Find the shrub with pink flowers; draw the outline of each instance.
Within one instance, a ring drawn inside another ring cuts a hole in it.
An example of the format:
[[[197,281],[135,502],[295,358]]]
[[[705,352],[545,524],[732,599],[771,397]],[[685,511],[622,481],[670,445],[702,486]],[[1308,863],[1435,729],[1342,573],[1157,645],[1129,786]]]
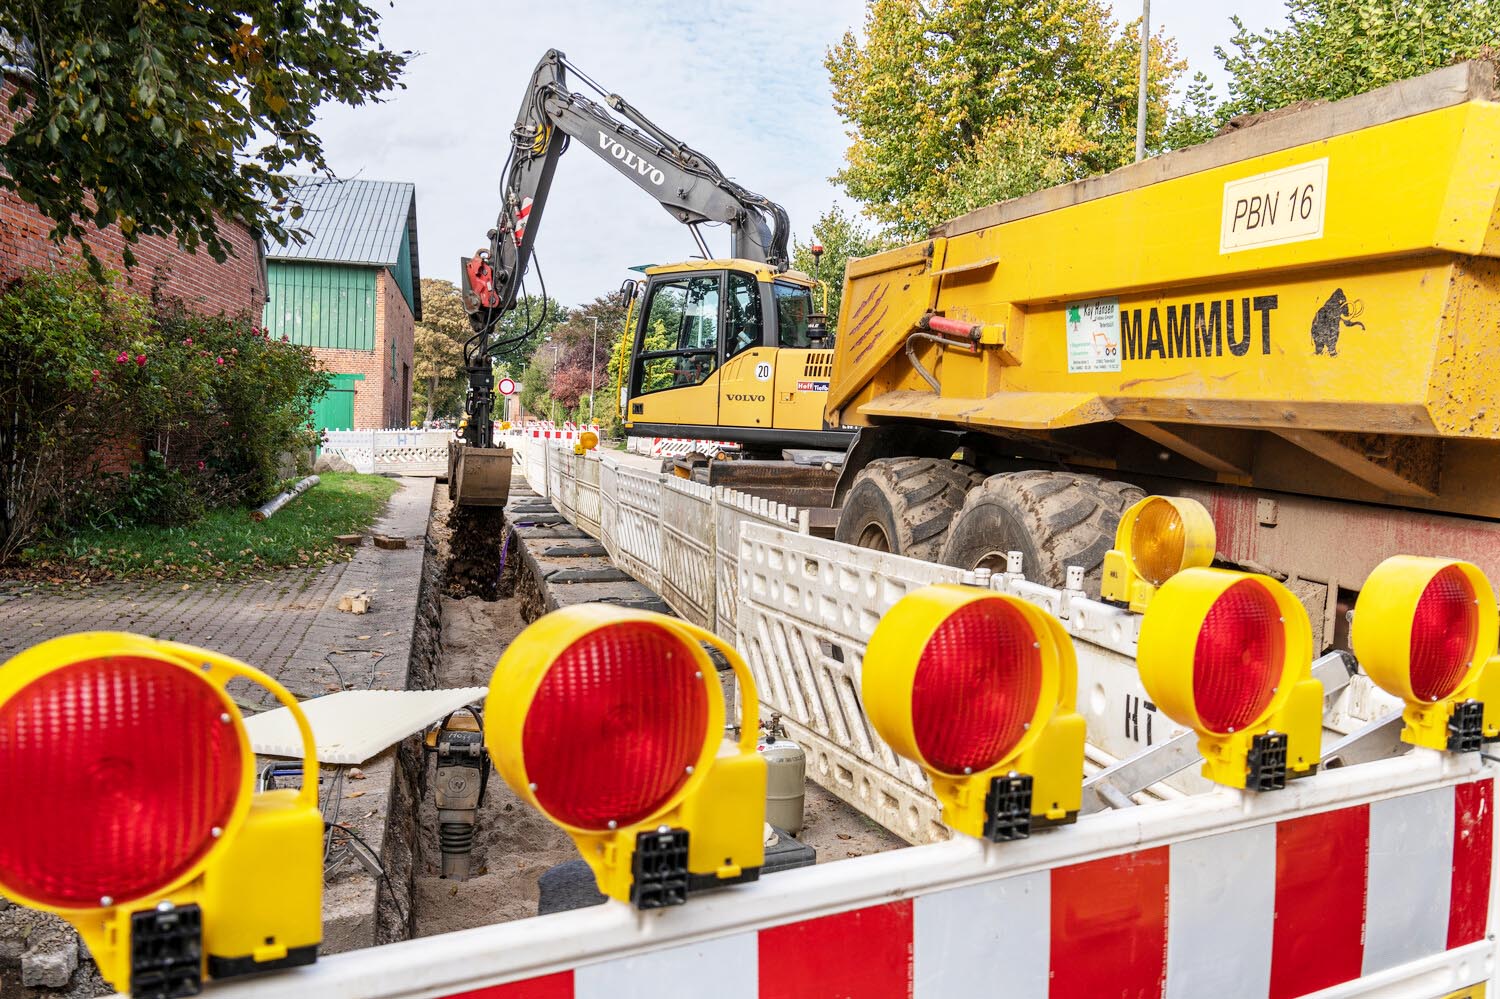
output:
[[[200,317],[176,302],[155,302],[113,286],[101,286],[83,271],[33,272],[0,293],[0,562],[40,532],[84,518],[91,520],[182,522],[209,506],[259,503],[278,489],[283,455],[303,453],[317,442],[309,426],[311,408],[327,382],[310,349],[269,339],[254,317]],[[107,471],[104,457],[122,450],[141,455],[130,475]],[[141,503],[142,496],[181,496],[182,504]]]

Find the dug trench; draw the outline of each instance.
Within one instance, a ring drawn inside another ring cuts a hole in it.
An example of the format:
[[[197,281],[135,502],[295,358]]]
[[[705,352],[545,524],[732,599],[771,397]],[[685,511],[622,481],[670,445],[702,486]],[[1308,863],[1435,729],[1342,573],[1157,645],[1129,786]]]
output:
[[[648,591],[599,568],[599,555],[588,556],[587,564],[596,568],[559,574],[529,556],[529,550],[558,552],[560,546],[593,552],[587,539],[537,498],[518,497],[512,501],[512,524],[501,510],[454,507],[440,486],[429,531],[427,591],[434,597],[422,607],[430,625],[422,650],[432,668],[415,670],[437,687],[486,686],[501,654],[527,625],[554,607],[587,599],[610,599],[626,603],[655,603]],[[496,771],[491,773],[478,814],[468,880],[443,879],[437,813],[432,794],[433,762],[420,760],[420,749],[411,753],[412,851],[412,935],[424,936],[529,917],[538,914],[540,875],[580,856],[569,837],[511,791]],[[806,785],[804,828],[798,839],[815,850],[819,864],[901,847],[903,842],[810,781]],[[520,539],[527,534],[544,536],[548,544],[527,548]],[[613,597],[600,588],[614,586]]]

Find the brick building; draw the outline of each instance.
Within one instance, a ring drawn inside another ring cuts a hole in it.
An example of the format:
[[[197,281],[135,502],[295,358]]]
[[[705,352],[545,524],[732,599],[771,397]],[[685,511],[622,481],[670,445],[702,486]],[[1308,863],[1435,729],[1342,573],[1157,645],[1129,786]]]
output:
[[[302,217],[287,224],[305,232],[304,242],[268,247],[269,298],[265,310],[265,324],[273,334],[312,347],[330,374],[330,390],[314,415],[319,429],[359,429],[403,427],[409,424],[415,321],[421,317],[415,190],[413,183],[302,178],[290,197],[303,207]]]
[[[207,314],[260,312],[266,299],[266,263],[260,236],[237,223],[220,223],[220,232],[234,253],[223,265],[217,262],[206,252],[190,253],[180,248],[174,237],[143,236],[133,248],[138,264],[126,272],[121,255],[125,242],[117,226],[96,231],[87,238],[90,248],[105,265],[120,272],[122,282],[142,294],[156,293],[183,300],[189,307]],[[58,248],[48,237],[53,224],[11,191],[0,191],[0,285],[15,280],[28,268],[54,268],[65,261],[77,261],[77,247]],[[10,64],[0,82],[0,144],[11,138],[18,115],[28,114],[25,108],[14,114],[8,104],[18,86],[25,86],[25,72]],[[6,55],[0,47],[0,61]]]

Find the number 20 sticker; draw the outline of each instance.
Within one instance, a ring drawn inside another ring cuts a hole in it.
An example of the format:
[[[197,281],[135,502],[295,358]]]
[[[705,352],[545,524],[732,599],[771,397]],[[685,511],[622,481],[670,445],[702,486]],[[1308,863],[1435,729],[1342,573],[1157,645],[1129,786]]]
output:
[[[772,365],[768,362],[760,362],[755,365],[754,375],[757,380],[762,382],[769,381],[772,376]]]

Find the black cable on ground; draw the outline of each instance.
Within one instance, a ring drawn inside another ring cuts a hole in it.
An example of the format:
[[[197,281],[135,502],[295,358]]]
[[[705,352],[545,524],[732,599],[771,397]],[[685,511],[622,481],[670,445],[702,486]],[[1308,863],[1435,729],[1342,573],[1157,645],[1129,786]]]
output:
[[[401,918],[404,926],[410,927],[410,917],[401,904],[390,878],[383,865],[379,861],[379,856],[369,845],[354,829],[347,825],[338,823],[329,823],[330,827],[340,829],[359,843],[370,857],[375,861],[380,870],[380,878],[384,883],[390,894],[393,905]]]

